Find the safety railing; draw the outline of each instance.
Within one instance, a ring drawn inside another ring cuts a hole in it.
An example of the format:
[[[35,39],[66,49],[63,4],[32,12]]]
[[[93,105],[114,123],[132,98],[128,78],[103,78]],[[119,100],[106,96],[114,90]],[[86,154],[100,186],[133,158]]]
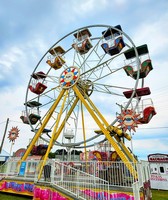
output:
[[[132,184],[136,181],[131,174],[124,163],[122,162],[99,161],[77,162],[78,161],[72,162],[66,162],[68,161],[62,162],[57,162],[53,160],[49,160],[48,162],[50,163],[52,167],[51,169],[52,177],[51,179],[56,179],[54,180],[60,179],[61,172],[63,176],[67,177],[69,173],[70,169],[74,169],[74,173],[76,173],[76,170],[80,171],[84,173],[89,174],[96,178],[99,178],[108,182],[109,182],[109,184],[113,186],[128,187],[132,187]],[[19,160],[17,161],[9,160],[9,161],[5,163],[6,164],[0,166],[0,176],[18,176],[19,174],[19,170],[21,169],[18,169]],[[148,162],[142,162],[140,163],[132,163],[137,172],[138,176],[138,179],[140,186],[143,186],[143,183],[148,180],[150,175]],[[25,167],[23,176],[24,178],[28,178],[37,179],[37,178],[38,168],[40,167],[39,162],[43,162],[42,161],[34,160],[28,160]],[[44,171],[43,169],[42,177],[44,178]],[[62,166],[64,166],[64,170],[62,172]]]
[[[57,162],[54,160],[48,160],[46,165],[45,165],[41,176],[39,180],[38,179],[38,174],[41,164],[44,161],[30,160],[26,161],[26,164],[24,169],[24,173],[20,174],[21,168],[18,168],[19,161],[10,161],[10,160],[0,167],[0,178],[7,177],[19,179],[30,180],[35,182],[39,181],[42,182],[47,182],[61,189],[68,193],[70,193],[80,199],[87,199],[88,197],[92,199],[96,199],[98,195],[106,196],[109,195],[109,187],[113,186],[128,188],[132,188],[133,190],[134,196],[138,196],[139,190],[143,185],[144,182],[149,180],[149,167],[148,162],[132,163],[138,174],[138,178],[136,181],[127,168],[125,164],[121,162],[98,161],[82,162]]]
[[[104,196],[108,197],[106,199],[111,199],[109,198],[108,198],[109,192],[109,185],[108,181],[105,180],[90,174],[82,171],[76,168],[75,167],[72,163],[72,162],[68,163],[68,162],[63,163],[57,162],[49,162],[44,167],[43,173],[39,181],[42,182],[49,182],[59,188],[63,191],[74,196],[78,199],[96,199],[99,197]]]
[[[89,161],[87,162],[73,162],[75,163],[69,162],[71,163],[64,162],[65,165],[70,165],[79,170],[85,172],[94,176],[100,178],[109,182],[109,185],[113,186],[124,187],[132,187],[132,185],[135,181],[134,178],[127,168],[125,164],[123,162],[119,162],[101,161]],[[137,169],[139,164],[135,163],[132,163],[133,166],[134,164],[134,168]],[[59,168],[56,164],[56,170],[58,170],[59,172]]]

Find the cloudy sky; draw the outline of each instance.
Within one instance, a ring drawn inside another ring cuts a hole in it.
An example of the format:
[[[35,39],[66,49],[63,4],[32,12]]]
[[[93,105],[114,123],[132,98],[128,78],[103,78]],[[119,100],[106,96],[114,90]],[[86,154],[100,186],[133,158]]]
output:
[[[10,153],[11,144],[8,139],[8,132],[12,127],[19,126],[20,134],[11,151],[15,151],[20,148],[24,148],[28,145],[29,139],[34,136],[29,127],[23,124],[20,119],[21,112],[24,108],[25,97],[28,83],[31,75],[36,65],[40,59],[53,44],[68,33],[81,27],[92,25],[101,24],[114,26],[120,24],[125,33],[130,36],[136,45],[147,44],[148,46],[153,65],[153,69],[145,82],[145,86],[150,87],[151,91],[150,99],[152,98],[157,114],[152,119],[149,124],[139,126],[133,136],[133,150],[140,160],[147,159],[147,155],[153,153],[168,153],[168,120],[167,116],[168,110],[168,83],[167,79],[168,69],[168,58],[167,54],[168,50],[168,0],[155,1],[151,0],[139,0],[135,1],[131,0],[66,0],[62,1],[56,0],[17,0],[13,1],[9,0],[0,0],[0,69],[0,131],[1,129],[0,142],[2,139],[7,118],[9,118],[9,123],[7,133],[4,144],[3,149]]]

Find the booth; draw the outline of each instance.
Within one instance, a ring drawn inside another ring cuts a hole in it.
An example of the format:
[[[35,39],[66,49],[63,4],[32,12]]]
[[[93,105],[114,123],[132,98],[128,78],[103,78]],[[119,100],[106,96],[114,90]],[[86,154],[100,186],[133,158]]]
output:
[[[151,188],[153,189],[157,189],[168,190],[168,154],[163,154],[155,153],[157,154],[152,154],[148,155],[148,160],[150,164],[150,176]]]

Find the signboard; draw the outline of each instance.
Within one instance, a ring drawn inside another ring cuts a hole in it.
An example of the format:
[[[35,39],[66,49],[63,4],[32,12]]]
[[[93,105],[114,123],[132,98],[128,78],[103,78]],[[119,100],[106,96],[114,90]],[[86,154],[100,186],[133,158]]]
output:
[[[22,162],[20,167],[19,176],[24,176],[26,167],[26,162]]]
[[[149,155],[148,156],[148,161],[151,162],[156,162],[163,163],[167,162],[168,164],[168,154],[151,154]]]
[[[168,175],[166,176],[167,175],[157,174],[151,174],[150,180],[151,184],[151,188],[153,189],[157,189],[168,190]]]

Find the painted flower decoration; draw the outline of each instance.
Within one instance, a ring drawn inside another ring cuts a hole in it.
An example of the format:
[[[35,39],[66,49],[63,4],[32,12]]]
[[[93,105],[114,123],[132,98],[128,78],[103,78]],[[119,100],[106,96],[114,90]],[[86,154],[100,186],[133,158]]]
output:
[[[119,116],[117,116],[119,124],[118,126],[120,126],[123,130],[125,133],[128,129],[129,131],[134,130],[132,131],[136,132],[135,127],[139,127],[136,125],[141,123],[139,121],[139,115],[141,114],[136,114],[133,110],[127,109],[128,110],[123,110]]]
[[[19,132],[20,130],[16,127],[12,127],[12,128],[9,132],[9,133],[8,137],[10,141],[14,142],[15,141],[18,136],[19,138]]]

